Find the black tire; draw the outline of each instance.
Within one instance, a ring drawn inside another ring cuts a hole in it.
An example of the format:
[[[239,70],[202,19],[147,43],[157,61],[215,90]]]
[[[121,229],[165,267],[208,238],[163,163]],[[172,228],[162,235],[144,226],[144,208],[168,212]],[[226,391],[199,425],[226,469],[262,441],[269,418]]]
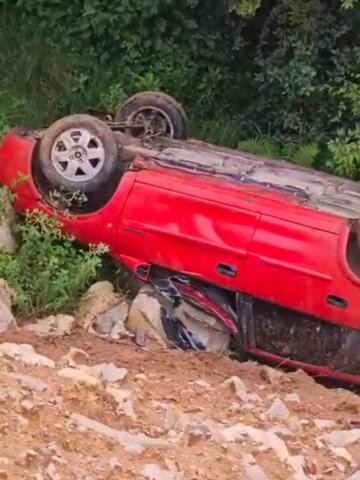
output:
[[[187,136],[187,126],[188,122],[186,114],[181,104],[177,102],[174,98],[162,92],[156,92],[148,91],[138,93],[132,96],[121,105],[115,113],[115,121],[120,122],[131,122],[131,118],[135,116],[139,111],[156,109],[160,114],[162,113],[168,124],[169,128],[165,136],[177,139],[185,139]]]
[[[83,114],[78,114],[65,117],[53,123],[46,131],[40,143],[39,150],[39,162],[41,170],[53,187],[63,187],[69,190],[79,190],[85,192],[94,191],[107,182],[116,168],[118,161],[118,149],[116,140],[111,128],[102,121],[89,115]],[[76,136],[79,132],[87,143],[85,147],[75,144]],[[70,148],[69,149],[61,139],[63,134],[71,136]],[[82,165],[77,166],[77,162],[86,163],[90,175],[82,174]],[[74,171],[73,180],[66,170],[70,164]],[[74,158],[79,148],[83,159]],[[58,161],[59,153],[65,157],[65,161]],[[95,158],[90,158],[92,147],[97,149],[93,154]],[[60,144],[64,145],[65,151],[57,150]],[[70,160],[70,153],[73,153],[73,160]],[[101,158],[96,159],[97,152]],[[67,163],[67,167],[59,166]],[[95,161],[100,160],[100,165]],[[90,134],[90,138],[85,135]],[[84,151],[89,152],[84,155]],[[60,168],[64,168],[63,173]]]

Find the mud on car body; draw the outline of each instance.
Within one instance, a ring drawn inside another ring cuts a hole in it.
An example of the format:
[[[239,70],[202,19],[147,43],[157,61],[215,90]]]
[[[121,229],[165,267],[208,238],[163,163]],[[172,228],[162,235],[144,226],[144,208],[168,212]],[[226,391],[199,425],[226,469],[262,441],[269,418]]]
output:
[[[221,148],[186,138],[186,116],[180,105],[170,97],[161,93],[145,92],[130,99],[113,115],[97,113],[67,117],[42,130],[14,129],[7,134],[0,149],[0,183],[11,186],[20,172],[27,180],[12,187],[17,192],[15,207],[20,213],[37,207],[51,214],[56,211],[68,232],[85,244],[100,242],[108,244],[112,256],[133,271],[136,276],[151,284],[174,305],[186,301],[215,316],[223,323],[243,350],[270,361],[305,369],[312,373],[360,384],[360,184],[281,161],[273,161],[233,150]],[[64,204],[54,204],[52,192],[61,189],[70,196],[77,190],[86,193],[86,201],[72,201],[70,216],[63,213]],[[201,349],[198,343],[175,333],[169,326],[169,317],[164,318],[166,330],[176,344]]]

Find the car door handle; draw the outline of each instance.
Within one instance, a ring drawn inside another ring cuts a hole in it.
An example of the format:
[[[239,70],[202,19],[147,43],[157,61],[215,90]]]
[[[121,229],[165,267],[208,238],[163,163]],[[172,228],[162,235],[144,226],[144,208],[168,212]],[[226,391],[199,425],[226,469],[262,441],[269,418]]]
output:
[[[347,308],[348,304],[348,302],[345,298],[334,295],[328,295],[327,298],[327,303],[332,306],[339,308],[343,308],[341,309]]]
[[[237,268],[233,266],[221,263],[219,263],[218,265],[217,263],[216,269],[219,274],[230,277],[236,277],[237,273]]]

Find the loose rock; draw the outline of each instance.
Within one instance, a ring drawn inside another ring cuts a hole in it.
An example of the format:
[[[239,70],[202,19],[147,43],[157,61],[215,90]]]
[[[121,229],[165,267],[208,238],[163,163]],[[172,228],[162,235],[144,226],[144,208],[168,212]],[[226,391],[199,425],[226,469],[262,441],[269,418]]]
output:
[[[360,468],[359,470],[353,473],[348,477],[347,476],[345,480],[360,480]]]
[[[133,419],[137,419],[134,411],[132,398],[132,394],[129,390],[121,389],[113,387],[107,386],[106,391],[117,403],[117,414],[120,415],[124,414]]]
[[[52,360],[44,356],[37,354],[32,346],[27,344],[2,343],[4,344],[0,344],[0,356],[4,356],[12,358],[21,361],[26,364],[31,365],[48,366],[46,367],[54,368],[55,364]]]
[[[319,439],[323,441],[328,445],[335,447],[345,447],[353,444],[360,441],[360,429],[354,429],[352,430],[338,430],[322,436]]]
[[[283,375],[282,372],[279,371],[273,368],[266,366],[262,366],[260,370],[260,377],[267,382],[271,384],[274,384],[279,383]]]
[[[93,387],[98,385],[101,383],[99,379],[79,369],[73,368],[67,367],[69,368],[64,368],[57,372],[58,375],[62,377],[71,379],[78,383]]]
[[[124,300],[108,311],[100,315],[94,320],[93,327],[95,331],[101,334],[107,335],[111,335],[112,338],[116,339],[128,334],[128,333],[125,327],[125,322],[127,318],[129,311],[129,304]]]
[[[59,314],[55,316],[50,316],[44,319],[38,319],[35,324],[29,324],[24,326],[23,330],[32,332],[39,336],[50,337],[54,337],[68,335],[70,334],[74,324],[75,320],[73,316]]]
[[[41,380],[37,378],[28,375],[12,373],[8,373],[9,377],[19,381],[23,387],[25,387],[31,390],[43,391],[49,388],[49,385]]]
[[[17,246],[15,238],[12,231],[12,226],[14,219],[14,215],[12,211],[9,211],[6,215],[2,215],[0,219],[0,249],[9,253],[15,253]],[[4,199],[2,194],[0,200],[2,204],[8,200]]]
[[[106,363],[108,364],[102,363],[104,364],[100,364],[90,367],[80,367],[85,371],[94,376],[106,382],[113,383],[123,380],[126,376],[128,372],[126,368],[120,368],[116,367],[113,363]]]
[[[287,394],[284,399],[287,402],[301,403],[299,396],[297,393],[293,393],[291,394]]]
[[[248,396],[246,386],[244,382],[238,377],[237,376],[233,376],[227,380],[223,383],[223,386],[227,387],[228,386],[232,386],[234,390],[237,397],[244,402],[248,402]]]
[[[80,325],[87,330],[91,327],[96,318],[101,314],[108,311],[116,305],[120,303],[122,299],[122,295],[114,291],[113,285],[107,281],[101,281],[103,282],[98,282],[92,285],[80,300],[77,312],[76,317]]]
[[[125,431],[116,430],[100,422],[91,419],[82,415],[74,413],[70,418],[70,424],[79,428],[95,432],[102,436],[113,440],[125,447],[137,446],[139,445],[145,447],[168,447],[168,443],[165,439],[152,438],[141,433],[135,434],[131,434]]]
[[[126,328],[131,332],[135,333],[140,329],[144,331],[147,336],[156,340],[163,347],[167,347],[166,335],[162,325],[161,316],[161,306],[158,300],[154,297],[150,295],[148,286],[141,290],[135,298],[131,305],[128,317],[126,323]]]
[[[179,480],[179,475],[169,471],[161,469],[158,465],[154,464],[146,464],[142,470],[141,473],[142,475],[150,480]]]
[[[60,358],[59,362],[57,363],[61,366],[67,366],[75,368],[80,364],[78,363],[87,363],[90,358],[90,355],[86,352],[84,350],[72,347],[71,347],[68,353]]]
[[[272,405],[265,413],[265,417],[269,420],[283,420],[289,418],[290,414],[289,410],[286,406],[280,399],[276,399]]]
[[[49,479],[50,480],[61,480],[61,475],[58,473],[57,473],[55,465],[52,463],[50,463],[47,467],[45,471]]]
[[[316,428],[319,429],[325,429],[332,428],[336,426],[336,422],[332,420],[322,419],[314,419],[313,421]]]
[[[262,449],[266,450],[270,449],[274,451],[274,452],[281,462],[286,462],[294,471],[298,475],[304,475],[303,480],[307,479],[304,472],[299,462],[299,459],[295,456],[290,455],[285,442],[274,433],[270,431],[266,431],[239,423],[230,427],[219,429],[215,434],[218,440],[225,442],[234,442],[238,440],[242,441],[247,436],[251,438],[254,442],[262,445]]]
[[[343,447],[335,447],[329,446],[329,449],[332,453],[335,456],[346,460],[352,467],[356,465],[355,464],[353,458],[347,450]]]
[[[12,324],[16,325],[15,319],[12,313],[11,306],[11,289],[7,283],[4,279],[0,279],[0,333],[5,332],[9,327]],[[0,244],[1,242],[1,225],[0,227]]]
[[[268,478],[260,466],[251,464],[245,464],[244,466],[246,474],[247,475],[249,480],[267,480]]]

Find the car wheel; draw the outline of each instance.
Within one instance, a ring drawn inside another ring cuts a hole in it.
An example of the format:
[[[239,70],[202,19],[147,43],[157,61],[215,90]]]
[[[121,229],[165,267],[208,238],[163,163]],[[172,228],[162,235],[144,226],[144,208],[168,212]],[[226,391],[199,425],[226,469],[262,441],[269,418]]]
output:
[[[95,190],[107,181],[116,167],[118,152],[115,136],[109,126],[102,121],[89,115],[80,114],[65,117],[55,122],[47,129],[40,143],[39,150],[39,162],[42,171],[50,183],[55,186],[61,186],[70,190],[80,190],[85,192]]]
[[[145,135],[155,135],[179,139],[185,139],[187,135],[187,117],[183,108],[177,101],[170,96],[162,92],[140,92],[131,97],[123,104],[118,109],[115,114],[115,121],[120,122],[126,122],[130,125],[134,125],[144,127],[145,131]]]

